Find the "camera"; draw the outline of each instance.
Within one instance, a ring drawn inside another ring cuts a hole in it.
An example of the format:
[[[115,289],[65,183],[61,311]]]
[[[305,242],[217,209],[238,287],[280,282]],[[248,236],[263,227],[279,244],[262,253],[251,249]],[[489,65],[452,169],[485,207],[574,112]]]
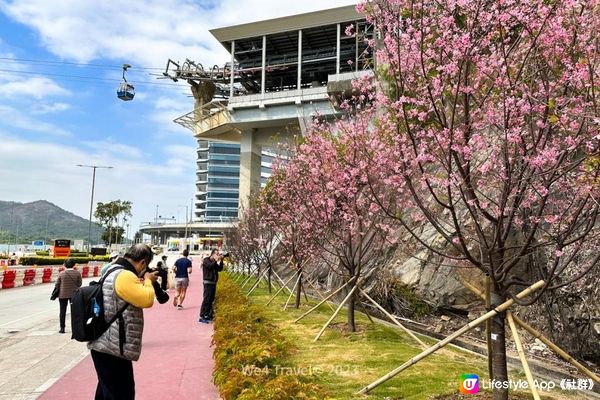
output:
[[[169,299],[169,294],[161,288],[160,284],[156,281],[155,280],[152,284],[155,294],[155,296],[159,304],[163,304],[167,302]],[[162,275],[161,268],[154,268],[148,267],[147,272],[151,273],[158,272],[158,277],[159,275],[162,279],[166,279],[166,274]]]

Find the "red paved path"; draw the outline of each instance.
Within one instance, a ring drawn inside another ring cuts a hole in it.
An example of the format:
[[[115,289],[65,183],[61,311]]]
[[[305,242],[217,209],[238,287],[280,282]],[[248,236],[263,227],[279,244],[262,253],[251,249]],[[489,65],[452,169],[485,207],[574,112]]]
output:
[[[212,324],[197,324],[202,295],[202,275],[198,267],[198,259],[194,259],[194,267],[186,297],[183,310],[176,310],[171,301],[162,305],[156,302],[152,308],[144,310],[145,323],[141,358],[133,364],[136,384],[136,398],[142,400],[177,399],[212,400],[219,399],[218,392],[212,381],[212,373],[214,365],[210,344],[213,331]],[[97,382],[96,375],[91,358],[87,356],[38,398],[42,400],[60,400],[93,399]],[[175,292],[173,288],[169,293],[172,299]]]

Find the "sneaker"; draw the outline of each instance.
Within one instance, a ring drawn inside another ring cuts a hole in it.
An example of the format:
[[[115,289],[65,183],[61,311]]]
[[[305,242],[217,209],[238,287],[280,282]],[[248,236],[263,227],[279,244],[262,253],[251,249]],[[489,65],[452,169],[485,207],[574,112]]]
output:
[[[200,318],[198,322],[204,324],[208,324],[210,321],[204,318]]]
[[[64,334],[65,333],[65,329],[63,328],[59,330],[59,333]]]
[[[177,305],[177,309],[180,310],[184,309],[183,308],[183,306],[181,305]]]

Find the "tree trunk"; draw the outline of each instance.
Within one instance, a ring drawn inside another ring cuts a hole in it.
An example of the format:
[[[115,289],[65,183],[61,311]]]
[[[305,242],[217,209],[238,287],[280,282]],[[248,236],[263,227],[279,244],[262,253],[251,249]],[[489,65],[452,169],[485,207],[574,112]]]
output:
[[[355,306],[356,290],[350,297],[347,303],[347,321],[349,329],[352,332],[356,332],[355,317]],[[353,286],[348,290],[351,290],[356,285],[356,281]]]
[[[493,400],[508,400],[508,377],[506,351],[505,323],[506,317],[506,313],[501,313],[492,318],[492,343],[493,365],[493,376],[492,381],[495,382],[493,389]],[[503,298],[496,293],[492,293],[492,308],[503,302]]]
[[[269,264],[268,269],[268,289],[270,296],[272,293],[272,268]]]
[[[299,309],[300,304],[300,300],[302,291],[302,270],[298,268],[297,276],[298,274],[298,283],[296,286],[295,304],[295,308]]]

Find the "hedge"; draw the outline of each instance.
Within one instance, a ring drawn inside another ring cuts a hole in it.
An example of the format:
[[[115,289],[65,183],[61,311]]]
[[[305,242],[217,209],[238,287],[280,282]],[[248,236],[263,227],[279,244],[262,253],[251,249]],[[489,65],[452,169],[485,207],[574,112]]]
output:
[[[292,349],[292,345],[283,336],[275,325],[267,321],[258,307],[250,304],[239,288],[227,275],[223,274],[218,287],[213,339],[215,364],[214,381],[219,388],[222,399],[256,400],[321,399],[326,398],[322,389],[312,382],[311,375],[283,374],[273,366],[286,365],[286,357]]]
[[[54,257],[34,256],[28,257],[21,257],[18,264],[27,266],[30,265],[61,265],[65,263],[66,257]],[[104,262],[108,261],[108,256],[94,256],[92,257],[70,257],[78,264],[85,264],[91,261],[97,261]]]

